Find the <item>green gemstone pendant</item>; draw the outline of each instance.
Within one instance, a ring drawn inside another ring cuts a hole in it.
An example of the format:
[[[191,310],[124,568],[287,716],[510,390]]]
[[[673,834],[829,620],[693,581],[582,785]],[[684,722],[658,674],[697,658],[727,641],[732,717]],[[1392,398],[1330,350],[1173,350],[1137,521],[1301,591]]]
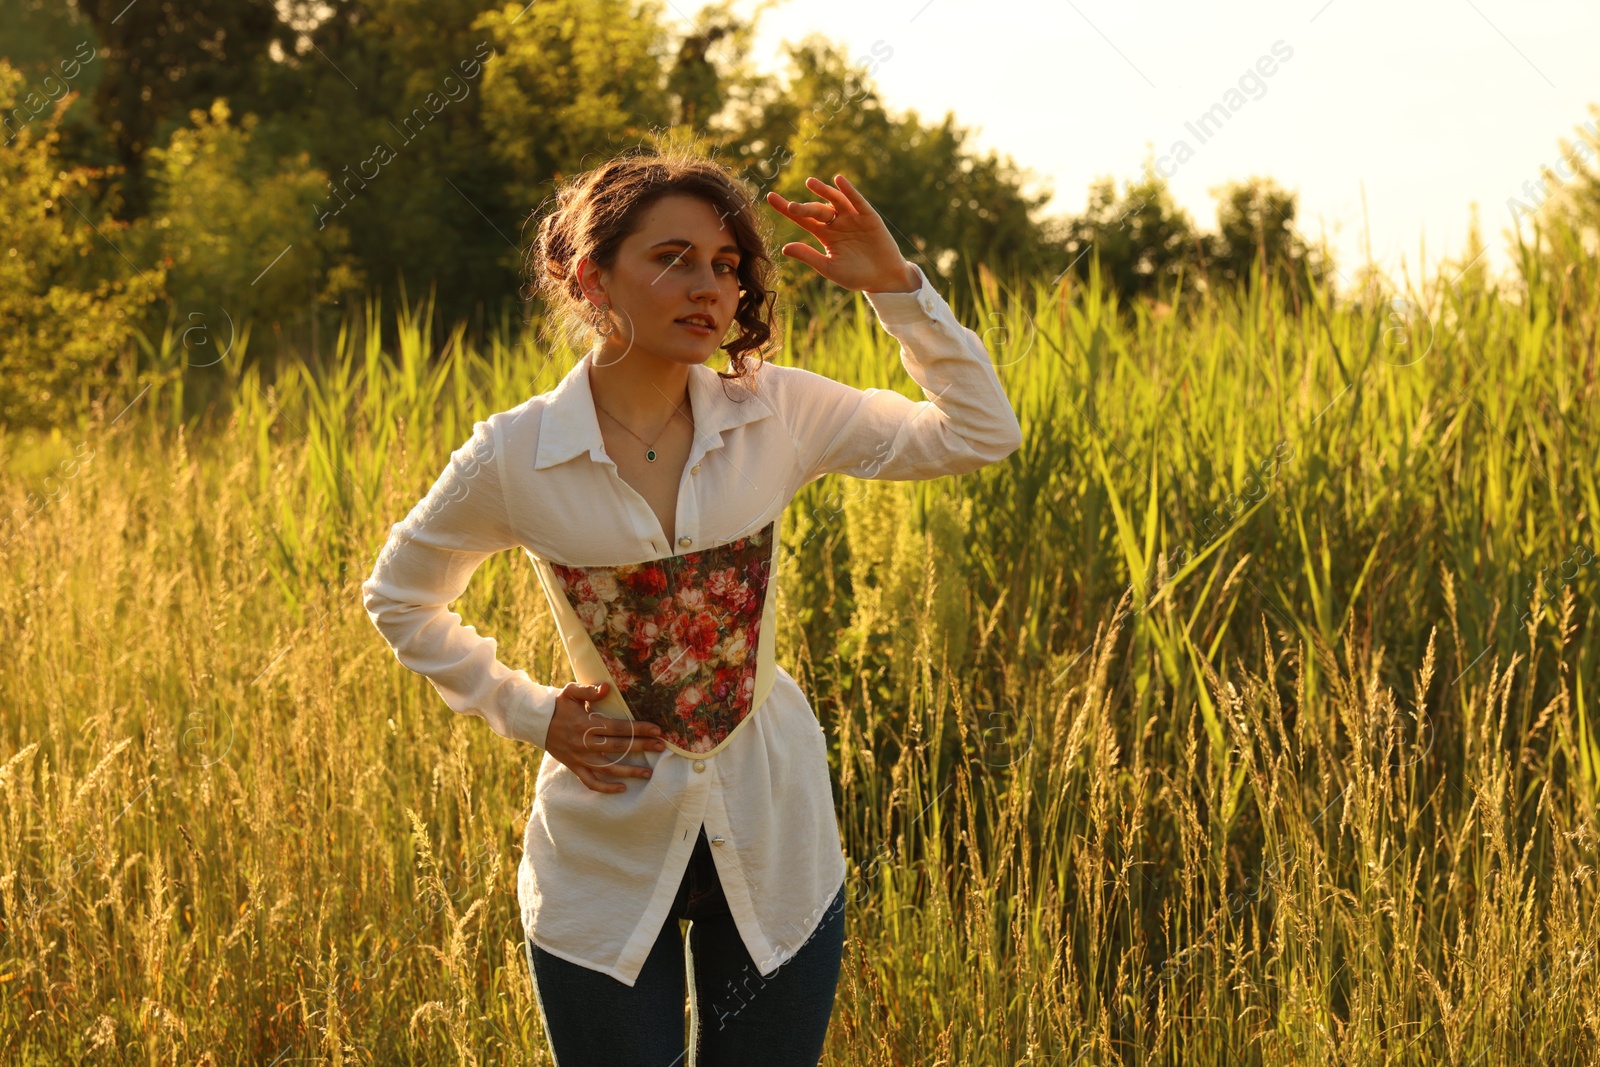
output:
[[[654,449],[648,449],[646,455],[647,460],[654,462],[656,458],[656,453]]]

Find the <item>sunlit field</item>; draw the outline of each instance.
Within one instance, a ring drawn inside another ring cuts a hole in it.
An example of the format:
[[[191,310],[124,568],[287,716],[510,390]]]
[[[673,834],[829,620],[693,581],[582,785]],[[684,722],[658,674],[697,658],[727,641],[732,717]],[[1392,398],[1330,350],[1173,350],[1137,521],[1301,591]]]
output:
[[[1549,277],[1528,266],[1509,295],[1443,276],[1404,303],[1272,290],[1124,308],[1097,286],[994,285],[960,317],[984,335],[1025,431],[1018,453],[974,474],[912,484],[827,477],[800,492],[785,519],[778,657],[811,697],[828,737],[849,873],[846,952],[825,1065],[1304,1064],[1591,1064],[1600,1052],[1596,549],[1600,284],[1592,267]],[[240,337],[219,365],[150,372],[96,403],[95,416],[50,438],[5,438],[0,537],[0,1062],[8,1064],[549,1064],[522,947],[514,878],[540,754],[450,710],[424,679],[402,668],[362,610],[359,589],[380,546],[483,416],[553,387],[574,359],[509,326],[484,348],[426,334],[418,310],[370,309],[316,371],[286,365],[268,382]],[[490,558],[455,610],[500,641],[501,660],[555,685],[571,680],[542,591],[520,552]],[[836,303],[789,322],[772,359],[922,399],[863,298],[835,291]],[[183,395],[209,374],[227,404],[208,420],[185,420]],[[144,352],[142,366],[178,368],[186,354],[178,328]],[[368,342],[386,315],[399,344]]]

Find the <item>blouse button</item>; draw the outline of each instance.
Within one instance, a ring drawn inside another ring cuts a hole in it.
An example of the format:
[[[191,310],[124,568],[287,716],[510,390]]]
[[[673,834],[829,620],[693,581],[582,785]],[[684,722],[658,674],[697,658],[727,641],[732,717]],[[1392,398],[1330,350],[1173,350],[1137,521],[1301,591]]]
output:
[[[697,463],[691,467],[691,473],[695,474],[699,473],[700,469],[700,464]]]
[[[687,536],[683,536],[678,539],[678,544],[683,547],[689,547],[692,543],[692,539]]]
[[[696,759],[693,764],[693,768],[695,772],[703,772],[705,769],[705,761],[702,759]]]
[[[720,835],[715,835],[710,838],[710,843],[713,845],[721,845],[725,839]]]

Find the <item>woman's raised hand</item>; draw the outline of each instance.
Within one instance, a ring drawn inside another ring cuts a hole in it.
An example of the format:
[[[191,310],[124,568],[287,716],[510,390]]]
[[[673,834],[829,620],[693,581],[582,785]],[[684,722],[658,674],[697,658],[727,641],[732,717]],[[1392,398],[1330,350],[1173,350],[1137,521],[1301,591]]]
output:
[[[660,727],[652,723],[606,715],[589,710],[588,703],[602,697],[606,684],[583,685],[573,682],[564,687],[557,697],[555,710],[547,734],[545,751],[575,772],[590,790],[612,793],[623,792],[628,787],[616,777],[650,778],[650,767],[619,762],[624,756],[638,752],[664,750]],[[613,777],[602,778],[601,773]]]
[[[914,267],[904,258],[883,220],[854,186],[842,175],[836,175],[837,188],[811,176],[805,181],[808,188],[824,198],[822,202],[791,202],[775,192],[767,193],[768,204],[818,239],[824,247],[820,252],[804,242],[790,242],[781,248],[782,253],[813,268],[817,273],[847,289],[871,292],[912,292],[921,284]]]

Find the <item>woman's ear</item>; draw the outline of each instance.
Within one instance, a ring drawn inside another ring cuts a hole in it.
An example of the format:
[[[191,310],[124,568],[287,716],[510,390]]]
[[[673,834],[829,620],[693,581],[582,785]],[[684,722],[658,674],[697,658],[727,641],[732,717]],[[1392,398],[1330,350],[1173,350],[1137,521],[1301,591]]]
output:
[[[577,261],[576,274],[580,287],[586,298],[598,307],[608,306],[610,302],[601,277],[601,268],[586,256]]]

